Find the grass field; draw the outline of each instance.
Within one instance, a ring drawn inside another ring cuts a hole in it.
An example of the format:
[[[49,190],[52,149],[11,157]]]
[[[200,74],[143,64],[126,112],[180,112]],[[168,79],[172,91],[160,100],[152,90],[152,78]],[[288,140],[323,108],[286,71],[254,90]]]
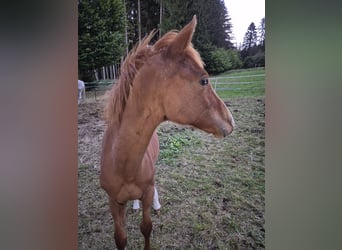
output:
[[[156,167],[156,183],[162,206],[160,216],[152,214],[153,228],[151,239],[153,249],[265,249],[264,213],[265,207],[265,168],[264,164],[265,130],[265,107],[263,91],[256,93],[247,88],[246,90],[236,90],[235,94],[224,91],[217,91],[227,104],[233,115],[237,125],[232,134],[223,140],[219,140],[199,130],[174,124],[166,121],[160,125],[158,131],[161,152]],[[99,164],[104,124],[101,119],[102,105],[101,100],[92,97],[79,107],[79,176],[78,180],[79,196],[79,216],[78,249],[115,249],[113,237],[114,229],[106,195],[99,185]],[[140,232],[141,212],[135,214],[132,209],[132,202],[128,202],[126,227],[128,235],[127,249],[143,249],[143,237]],[[231,83],[248,76],[263,74],[264,70],[259,69],[239,72],[231,72],[220,76],[232,77],[226,87],[239,86]],[[252,84],[239,84],[243,86]],[[263,87],[264,83],[257,86]]]
[[[211,83],[220,97],[223,99],[234,97],[253,97],[263,96],[265,93],[265,68],[255,68],[257,69],[239,70],[231,71],[215,76],[211,77]]]

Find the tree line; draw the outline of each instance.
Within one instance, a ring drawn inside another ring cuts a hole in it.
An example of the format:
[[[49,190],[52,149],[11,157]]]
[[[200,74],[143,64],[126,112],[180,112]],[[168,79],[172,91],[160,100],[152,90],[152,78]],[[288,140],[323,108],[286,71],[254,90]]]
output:
[[[265,19],[262,20],[260,26],[256,28],[254,22],[249,26],[245,36],[244,42],[241,48],[236,48],[232,43],[232,23],[223,0],[96,0],[78,0],[78,50],[79,78],[88,81],[94,80],[98,76],[100,68],[112,65],[116,62],[120,62],[133,46],[154,29],[158,30],[155,40],[170,30],[179,30],[191,20],[192,16],[196,14],[198,18],[198,24],[193,39],[194,47],[199,51],[209,73],[214,74],[220,73],[228,70],[246,67],[264,66],[265,62],[264,56],[265,46]]]
[[[245,34],[242,49],[240,52],[240,56],[243,62],[243,67],[248,68],[256,66],[265,66],[265,18],[262,18],[259,27],[255,27],[254,21],[250,24]]]

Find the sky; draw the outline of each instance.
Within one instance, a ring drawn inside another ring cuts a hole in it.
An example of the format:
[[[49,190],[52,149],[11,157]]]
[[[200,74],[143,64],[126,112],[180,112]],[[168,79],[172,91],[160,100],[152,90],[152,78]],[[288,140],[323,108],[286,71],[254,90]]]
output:
[[[242,44],[244,36],[247,31],[249,25],[252,21],[258,28],[262,18],[265,17],[265,0],[224,0],[226,7],[228,11],[228,14],[231,19],[231,23],[233,27],[232,30],[234,39],[231,41],[235,44],[236,42],[238,47],[240,43]]]

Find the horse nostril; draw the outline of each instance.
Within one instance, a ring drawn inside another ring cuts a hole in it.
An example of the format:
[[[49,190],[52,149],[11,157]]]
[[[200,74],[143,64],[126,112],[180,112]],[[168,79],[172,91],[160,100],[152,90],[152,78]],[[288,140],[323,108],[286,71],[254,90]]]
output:
[[[227,136],[232,133],[233,129],[229,130],[225,129],[221,129],[222,133],[223,138],[224,137],[228,137]]]

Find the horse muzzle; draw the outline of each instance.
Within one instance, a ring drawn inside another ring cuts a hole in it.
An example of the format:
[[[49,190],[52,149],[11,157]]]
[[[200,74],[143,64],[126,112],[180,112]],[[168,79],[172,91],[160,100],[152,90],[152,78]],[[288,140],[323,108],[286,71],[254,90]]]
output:
[[[218,138],[222,138],[226,137],[232,133],[234,129],[235,125],[235,122],[232,116],[230,115],[228,122],[226,122],[220,126],[219,125],[219,129],[218,133],[214,134],[214,136]]]

